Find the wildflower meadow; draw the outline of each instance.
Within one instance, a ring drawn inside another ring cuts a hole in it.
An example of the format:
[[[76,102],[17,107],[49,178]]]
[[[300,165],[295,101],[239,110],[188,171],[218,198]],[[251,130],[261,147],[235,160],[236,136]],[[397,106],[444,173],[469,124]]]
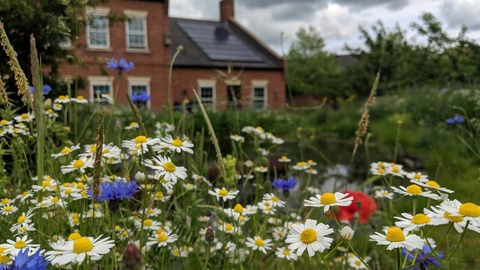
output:
[[[477,201],[462,201],[455,192],[455,186],[446,186],[423,172],[410,170],[393,160],[377,160],[370,163],[368,177],[356,185],[340,184],[333,190],[326,190],[318,180],[324,161],[311,158],[307,150],[301,158],[296,147],[288,149],[282,147],[289,138],[278,136],[260,126],[243,126],[229,136],[228,152],[221,146],[205,109],[200,103],[198,110],[202,116],[203,132],[194,132],[191,115],[187,112],[173,113],[156,114],[154,118],[147,119],[141,115],[154,114],[139,106],[150,98],[146,94],[131,96],[117,86],[113,96],[101,96],[93,103],[71,93],[46,99],[51,90],[38,75],[29,84],[15,58],[15,53],[10,53],[10,62],[24,106],[14,107],[9,103],[10,93],[0,84],[2,105],[0,125],[0,176],[2,188],[0,192],[0,269],[136,269],[438,269],[448,268],[467,232],[480,233],[480,208]],[[373,100],[368,100],[357,133],[354,155],[364,137]],[[133,62],[111,59],[106,66],[122,76],[135,66]],[[125,105],[116,103],[117,95],[127,95],[130,122],[115,120],[126,113]],[[461,124],[469,119],[460,115],[447,119],[447,124]],[[40,74],[40,68],[32,48],[32,74]],[[453,234],[459,236],[447,251],[442,249]],[[5,50],[11,52],[6,35],[2,35],[2,44]],[[213,143],[214,155],[208,156],[205,146]],[[78,113],[90,111],[92,117]],[[399,133],[402,124],[399,120],[397,127]]]

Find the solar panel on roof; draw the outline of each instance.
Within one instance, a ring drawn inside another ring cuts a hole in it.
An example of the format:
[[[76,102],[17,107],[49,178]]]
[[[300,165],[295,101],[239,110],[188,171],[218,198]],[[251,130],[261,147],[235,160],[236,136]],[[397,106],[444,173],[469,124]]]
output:
[[[250,62],[262,62],[262,59],[257,55],[235,36],[222,26],[210,24],[205,24],[177,21],[176,23],[182,30],[207,56],[211,61],[227,61]]]

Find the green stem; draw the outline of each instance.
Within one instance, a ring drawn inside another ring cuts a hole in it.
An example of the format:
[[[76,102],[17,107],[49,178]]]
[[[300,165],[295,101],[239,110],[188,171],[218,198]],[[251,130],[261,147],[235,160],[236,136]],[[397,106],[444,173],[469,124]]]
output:
[[[179,46],[176,51],[176,52],[172,58],[172,60],[170,64],[169,75],[168,79],[167,96],[167,106],[170,116],[170,124],[174,125],[174,119],[173,108],[171,100],[171,84],[173,68],[173,64],[175,60],[179,53],[183,50],[183,46]]]
[[[464,230],[458,242],[452,251],[444,262],[440,269],[440,270],[445,268],[449,261],[452,257],[455,252],[459,246],[465,235],[467,230],[467,228],[470,222],[468,219],[464,228]]]
[[[355,250],[350,241],[347,241],[349,247],[352,253],[356,254],[355,255],[362,263],[364,265],[370,270],[372,270],[372,269],[362,258]],[[398,248],[397,250],[399,250]]]

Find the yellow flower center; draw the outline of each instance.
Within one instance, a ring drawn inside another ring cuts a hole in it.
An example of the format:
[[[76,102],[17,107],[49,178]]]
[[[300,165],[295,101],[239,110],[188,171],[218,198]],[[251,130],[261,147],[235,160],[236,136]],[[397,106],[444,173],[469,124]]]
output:
[[[90,152],[92,153],[96,151],[96,145],[90,145]]]
[[[148,227],[152,226],[153,223],[151,219],[145,219],[143,223],[144,226]]]
[[[264,170],[265,167],[263,166],[259,166],[259,170]]]
[[[411,185],[406,188],[406,192],[414,195],[418,195],[422,193],[422,190],[420,186],[414,184],[412,185]]]
[[[427,216],[423,214],[416,214],[411,220],[412,223],[418,225],[425,224],[430,222],[430,218]]]
[[[283,156],[282,155],[281,160],[285,160],[284,161],[288,159],[287,156]]]
[[[233,210],[235,211],[233,212],[239,213],[243,213],[244,209],[241,204],[236,204]]]
[[[53,203],[57,203],[59,200],[60,199],[56,196],[57,197],[52,198],[51,202]]]
[[[17,241],[14,245],[14,247],[17,249],[22,249],[26,247],[27,247],[27,246],[26,242],[25,242],[21,240]]]
[[[382,174],[386,171],[382,168],[378,168],[377,171],[378,173]]]
[[[29,192],[26,191],[22,193],[22,197],[27,197],[25,196],[29,195]]]
[[[336,203],[336,198],[334,194],[328,192],[321,195],[320,202],[321,204],[326,205],[332,204]]]
[[[72,190],[70,188],[66,188],[68,189],[65,189],[65,194],[71,194]]]
[[[240,222],[244,220],[246,218],[243,216],[239,216],[238,220],[240,221]]]
[[[306,228],[300,235],[300,239],[303,243],[308,244],[315,242],[317,239],[317,233],[315,230],[311,228]]]
[[[70,241],[80,239],[82,236],[78,233],[77,232],[70,234],[70,236],[68,237],[68,241],[69,239]]]
[[[157,192],[155,195],[156,198],[158,199],[162,199],[164,196],[162,192]]]
[[[84,97],[80,95],[78,96],[77,97],[78,100],[83,100],[84,98]]]
[[[0,121],[1,126],[2,125],[3,125],[7,124],[7,120],[3,119]]]
[[[84,184],[80,182],[78,182],[76,187],[79,189],[83,189],[84,188]]]
[[[440,185],[435,181],[432,180],[427,182],[426,181],[425,185],[436,188],[440,188]]]
[[[1,201],[2,204],[7,204],[10,200],[7,198],[3,198]]]
[[[175,250],[171,253],[173,253],[173,255],[178,256],[180,256],[180,251],[179,250]]]
[[[444,218],[445,218],[453,222],[459,222],[463,221],[463,217],[461,216],[453,216],[449,214],[451,213],[447,212],[444,212]]]
[[[158,235],[164,232],[164,229],[163,228],[159,228],[156,232]]]
[[[147,140],[146,136],[137,136],[135,139],[135,143],[139,144],[142,143],[146,143],[147,141]]]
[[[75,162],[74,160],[73,167],[76,169],[82,168],[85,164],[85,162],[81,160],[76,160]]]
[[[362,264],[362,262],[360,261],[355,261],[354,264],[358,266],[361,266]]]
[[[168,238],[166,234],[165,233],[162,233],[158,234],[157,240],[159,243],[167,241]]]
[[[42,183],[42,187],[45,188],[50,187],[51,186],[50,181],[43,181]]]
[[[421,179],[421,175],[419,174],[415,174],[413,178],[417,180]]]
[[[18,224],[19,224],[23,222],[26,218],[25,216],[20,216],[19,218],[18,216],[17,223]]]
[[[471,217],[479,217],[480,215],[480,208],[478,205],[471,203],[464,203],[466,204],[462,204],[459,208],[459,212],[462,216],[463,215]]]
[[[290,255],[290,251],[287,249],[286,248],[283,252],[283,255],[288,256]]]
[[[183,146],[183,142],[181,140],[177,139],[175,139],[174,141],[173,139],[172,145],[176,147],[180,147]]]
[[[127,236],[128,235],[128,231],[127,230],[123,230],[125,231],[122,231],[121,235],[123,236]]]
[[[173,164],[175,163],[169,162],[165,162],[163,166],[164,169],[168,172],[175,172],[176,168],[177,167]]]
[[[298,162],[297,165],[299,167],[303,167],[307,165],[306,162]]]
[[[405,241],[405,236],[403,232],[400,228],[394,227],[390,227],[386,235],[386,240],[392,242],[400,242]]]
[[[107,154],[110,153],[110,149],[105,149],[103,152],[103,154]]]
[[[397,167],[393,167],[392,170],[394,173],[399,173],[400,171],[401,170]]]
[[[22,116],[21,117],[23,120],[28,119],[28,114],[24,113],[20,115]]]
[[[88,252],[92,250],[93,249],[93,245],[91,241],[86,237],[82,237],[76,240],[75,241],[73,245],[73,252],[78,254]]]
[[[225,226],[225,230],[228,231],[232,231],[233,230],[233,226],[229,223],[228,222]]]
[[[7,206],[3,209],[7,212],[13,211],[12,210],[13,208],[11,206]]]
[[[54,113],[52,109],[48,109],[47,112],[49,114],[53,114]]]
[[[228,195],[228,191],[224,188],[222,188],[218,193],[218,195],[223,196],[227,196]]]
[[[264,246],[264,242],[263,239],[259,238],[255,241],[255,245],[258,246]]]

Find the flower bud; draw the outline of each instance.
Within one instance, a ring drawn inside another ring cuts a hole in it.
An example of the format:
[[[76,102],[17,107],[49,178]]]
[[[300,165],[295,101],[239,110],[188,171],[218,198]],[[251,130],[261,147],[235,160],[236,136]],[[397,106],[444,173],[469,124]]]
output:
[[[349,226],[345,226],[345,228],[344,226],[340,232],[341,235],[343,239],[348,240],[346,241],[350,241],[353,238],[354,232]]]
[[[138,181],[142,181],[145,180],[145,174],[142,172],[138,171],[135,175],[135,179]]]
[[[214,241],[215,237],[213,228],[209,226],[207,229],[205,236],[205,240],[210,244]]]
[[[142,259],[142,255],[139,249],[135,244],[135,243],[132,242],[127,245],[122,258],[122,268],[120,269],[127,270],[139,270],[143,269]]]

